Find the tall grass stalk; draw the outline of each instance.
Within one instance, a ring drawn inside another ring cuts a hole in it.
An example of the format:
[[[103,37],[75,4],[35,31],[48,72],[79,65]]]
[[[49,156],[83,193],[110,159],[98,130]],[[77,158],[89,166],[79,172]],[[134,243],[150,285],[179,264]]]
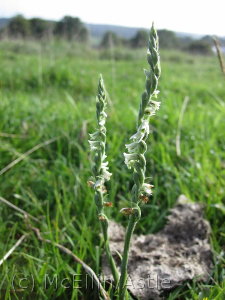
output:
[[[95,155],[94,159],[95,163],[92,170],[94,177],[94,181],[88,181],[88,185],[94,188],[95,192],[94,198],[96,205],[98,213],[98,217],[100,222],[103,235],[105,248],[107,257],[112,273],[116,286],[119,279],[119,275],[109,246],[108,227],[109,222],[107,217],[104,212],[104,206],[110,206],[113,204],[104,201],[104,194],[106,191],[104,183],[109,180],[112,174],[108,172],[108,163],[106,160],[107,157],[105,153],[106,135],[105,121],[107,116],[105,112],[106,107],[107,103],[106,98],[106,93],[103,81],[102,76],[100,75],[98,87],[98,95],[96,98],[96,112],[97,126],[98,128],[96,132],[90,135],[90,139],[89,143],[92,151],[94,151]]]
[[[89,186],[94,188],[95,192],[94,197],[103,234],[106,252],[116,286],[119,280],[119,299],[123,300],[127,292],[126,284],[127,280],[127,268],[130,244],[131,237],[135,227],[141,216],[141,211],[140,206],[142,202],[147,202],[149,196],[152,195],[152,185],[145,183],[146,160],[144,155],[147,149],[146,141],[149,134],[149,125],[150,119],[160,107],[160,103],[154,100],[158,95],[157,87],[160,74],[160,61],[158,49],[158,36],[153,24],[150,31],[147,55],[147,59],[150,69],[144,71],[146,78],[146,88],[142,95],[137,121],[137,132],[130,138],[133,142],[125,145],[127,149],[128,153],[124,153],[125,158],[125,162],[128,168],[133,168],[133,176],[134,184],[132,190],[131,203],[131,207],[121,209],[122,213],[130,216],[129,222],[125,238],[124,249],[121,266],[121,272],[120,281],[116,266],[109,247],[108,228],[108,219],[104,212],[104,205],[110,206],[112,204],[104,201],[103,193],[106,192],[104,182],[109,180],[111,175],[108,170],[105,151],[106,135],[105,121],[107,116],[105,112],[106,104],[106,94],[102,77],[100,76],[98,88],[98,95],[96,99],[96,113],[98,130],[94,134],[90,134],[91,138],[89,142],[92,151],[95,151],[95,163],[93,169],[94,181],[88,181]]]
[[[143,202],[147,202],[148,198],[152,193],[152,185],[145,183],[146,161],[144,155],[147,149],[146,141],[149,134],[149,127],[150,117],[159,109],[160,103],[152,99],[157,98],[158,91],[157,90],[158,81],[160,74],[160,59],[158,49],[158,36],[153,24],[150,32],[148,49],[147,54],[147,59],[150,69],[150,70],[144,70],[146,77],[146,88],[142,95],[137,122],[137,132],[131,137],[132,143],[125,145],[129,153],[124,153],[125,158],[125,162],[129,168],[133,168],[133,176],[134,184],[132,190],[131,203],[131,207],[122,209],[121,212],[127,215],[130,215],[128,227],[126,232],[123,256],[121,267],[121,274],[119,286],[119,299],[123,300],[126,292],[127,272],[128,258],[129,254],[130,242],[134,229],[141,216],[140,204]]]

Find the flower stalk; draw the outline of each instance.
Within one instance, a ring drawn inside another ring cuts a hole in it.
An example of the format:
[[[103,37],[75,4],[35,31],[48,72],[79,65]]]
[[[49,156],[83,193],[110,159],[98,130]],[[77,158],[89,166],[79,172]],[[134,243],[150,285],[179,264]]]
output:
[[[128,168],[133,168],[133,176],[134,184],[132,189],[131,204],[131,208],[125,208],[121,210],[122,213],[132,211],[129,214],[129,221],[126,233],[125,239],[123,256],[121,266],[121,273],[119,285],[119,299],[124,300],[127,289],[126,290],[127,276],[127,267],[131,236],[132,236],[135,227],[141,216],[141,212],[140,205],[142,201],[147,202],[147,198],[152,194],[152,185],[145,183],[146,160],[144,155],[147,149],[146,141],[149,134],[149,125],[150,119],[160,107],[160,103],[155,100],[159,92],[157,89],[159,76],[161,72],[160,66],[159,47],[157,33],[153,23],[150,30],[147,54],[147,59],[149,66],[149,70],[144,70],[146,77],[145,91],[143,92],[137,120],[137,132],[130,138],[133,142],[125,145],[127,149],[128,153],[124,153],[125,159],[125,163]]]
[[[109,181],[112,174],[108,172],[108,163],[106,160],[107,157],[105,153],[106,137],[106,132],[105,123],[107,115],[105,111],[107,103],[106,98],[106,93],[103,80],[101,75],[100,75],[98,87],[98,94],[96,98],[96,112],[97,130],[94,134],[90,134],[90,138],[89,142],[91,150],[95,152],[94,161],[94,165],[92,169],[94,177],[94,181],[88,181],[88,186],[93,188],[95,191],[94,199],[96,204],[99,219],[101,226],[107,258],[111,269],[115,284],[117,285],[119,278],[119,274],[117,269],[109,246],[108,227],[109,222],[107,217],[104,212],[104,207],[106,206],[110,207],[113,205],[109,202],[104,202],[104,194],[106,190],[104,185],[105,181]]]

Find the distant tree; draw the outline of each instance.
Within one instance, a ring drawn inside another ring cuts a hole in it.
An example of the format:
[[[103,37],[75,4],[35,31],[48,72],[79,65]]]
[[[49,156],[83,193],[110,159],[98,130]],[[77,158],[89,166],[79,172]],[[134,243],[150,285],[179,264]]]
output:
[[[46,35],[49,27],[50,27],[50,22],[39,18],[33,18],[29,20],[30,24],[30,29],[32,38],[33,37],[39,39]]]
[[[179,40],[176,36],[174,32],[166,30],[162,29],[164,30],[158,30],[159,41],[161,49],[162,48],[177,48],[179,44]],[[130,40],[131,46],[135,48],[146,47],[146,45],[148,42],[149,35],[147,31],[145,30],[139,30],[135,36],[135,37]]]
[[[160,48],[167,48],[171,49],[176,48],[179,46],[179,40],[176,35],[173,31],[169,31],[169,30],[162,29],[157,31],[158,33]]]
[[[135,36],[130,41],[131,46],[135,48],[137,48],[146,47],[146,46],[148,43],[149,35],[147,31],[145,30],[139,30]]]
[[[203,36],[201,39],[201,41],[204,41],[212,44],[213,46],[213,37],[209,35],[205,35],[207,36]]]
[[[62,20],[56,23],[55,32],[56,35],[60,37],[63,37],[69,40],[74,40],[87,41],[88,37],[88,32],[86,28],[80,20],[78,17],[65,16]]]
[[[123,44],[123,39],[121,38],[116,34],[113,32],[109,31],[105,33],[102,39],[101,43],[101,47],[108,48],[112,46],[112,45],[115,46],[119,46]]]
[[[9,19],[7,18],[0,18],[0,29],[1,29],[7,26],[9,22]]]
[[[182,50],[185,50],[188,46],[189,44],[193,42],[193,38],[192,38],[189,36],[183,36],[185,37],[180,37],[178,38],[180,46],[181,51]]]
[[[185,50],[189,51],[190,52],[195,54],[199,54],[208,55],[213,53],[212,51],[212,47],[211,42],[204,40],[197,40],[193,41],[187,46]]]
[[[15,37],[22,37],[24,38],[29,36],[30,32],[30,25],[28,20],[26,19],[21,15],[18,15],[11,19],[8,25],[8,32],[10,36]]]
[[[79,35],[79,41],[83,42],[87,42],[89,39],[89,32],[87,28],[83,26],[84,27],[80,30]]]

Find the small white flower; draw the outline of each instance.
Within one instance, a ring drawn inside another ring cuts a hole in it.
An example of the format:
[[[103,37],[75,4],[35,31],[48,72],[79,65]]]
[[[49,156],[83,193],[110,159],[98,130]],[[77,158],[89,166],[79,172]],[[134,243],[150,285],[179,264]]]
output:
[[[150,105],[154,107],[156,109],[154,110],[159,110],[160,106],[161,103],[157,101],[151,100],[150,101]]]
[[[100,139],[103,133],[104,135],[104,133],[98,130],[94,133],[93,134],[89,134],[89,135],[91,139],[91,140],[95,141],[99,139],[99,137]]]
[[[129,169],[131,168],[132,164],[136,161],[138,161],[138,154],[134,153],[130,154],[124,153],[125,159],[125,163]]]
[[[107,116],[107,114],[103,111],[102,110],[101,115],[102,117],[106,118]]]
[[[90,150],[93,151],[98,150],[100,142],[98,141],[89,141],[91,140],[88,141],[90,145]]]
[[[160,102],[155,101],[151,100],[150,99],[149,104],[145,110],[145,114],[147,114],[151,116],[155,115],[156,110],[159,110],[160,106]]]
[[[106,119],[102,118],[99,123],[99,125],[103,126],[105,124],[105,120]]]
[[[154,95],[156,99],[160,91],[158,90],[156,90],[153,95],[153,97]]]
[[[153,186],[149,184],[144,183],[142,186],[142,192],[148,195],[152,195],[152,188]]]
[[[129,153],[133,153],[137,151],[139,147],[139,143],[138,142],[134,142],[130,144],[126,144],[125,146],[128,150]]]
[[[146,143],[142,140],[139,142],[134,142],[130,144],[127,144],[125,145],[128,150],[129,153],[139,153],[143,154],[145,151],[146,153],[147,147]]]
[[[96,147],[90,147],[90,150],[93,151],[98,150],[98,148]]]
[[[149,104],[145,110],[145,114],[152,116],[155,115],[156,109],[157,111],[160,107],[160,102],[155,101],[151,100],[150,99]]]
[[[102,162],[101,167],[104,168],[108,169],[107,164],[108,166],[108,162]]]
[[[88,143],[89,141],[90,146],[99,146],[99,143],[101,142],[97,141],[93,141],[89,140]]]
[[[98,179],[95,184],[95,186],[94,186],[97,191],[100,191],[102,189],[103,185],[103,183],[101,179]]]
[[[104,153],[102,157],[102,161],[104,161],[107,157],[105,153]],[[107,163],[108,165],[108,162]]]
[[[132,139],[136,141],[136,142],[140,142],[144,137],[147,133],[148,136],[149,132],[149,125],[147,121],[143,121],[141,125],[139,127],[137,133],[133,135],[130,139]]]
[[[143,139],[144,135],[142,132],[138,131],[137,133],[130,137],[130,139],[135,140],[138,142]]]
[[[103,167],[102,172],[102,177],[107,181],[109,181],[112,174],[113,173],[108,172],[105,167],[104,169]]]

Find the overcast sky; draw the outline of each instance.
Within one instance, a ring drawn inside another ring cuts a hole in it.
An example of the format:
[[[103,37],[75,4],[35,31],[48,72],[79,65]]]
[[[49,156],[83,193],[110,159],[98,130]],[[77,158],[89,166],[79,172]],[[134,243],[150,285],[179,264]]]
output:
[[[62,0],[0,0],[0,17],[10,17],[19,13],[28,18],[33,17],[40,17],[48,19],[57,20],[61,19],[65,15],[69,15],[79,17],[83,22],[99,24],[112,24],[133,27],[139,27],[150,28],[153,20],[157,29],[167,29],[176,31],[203,34],[213,34],[225,36],[225,0],[132,0],[113,0],[109,1],[105,0]]]

